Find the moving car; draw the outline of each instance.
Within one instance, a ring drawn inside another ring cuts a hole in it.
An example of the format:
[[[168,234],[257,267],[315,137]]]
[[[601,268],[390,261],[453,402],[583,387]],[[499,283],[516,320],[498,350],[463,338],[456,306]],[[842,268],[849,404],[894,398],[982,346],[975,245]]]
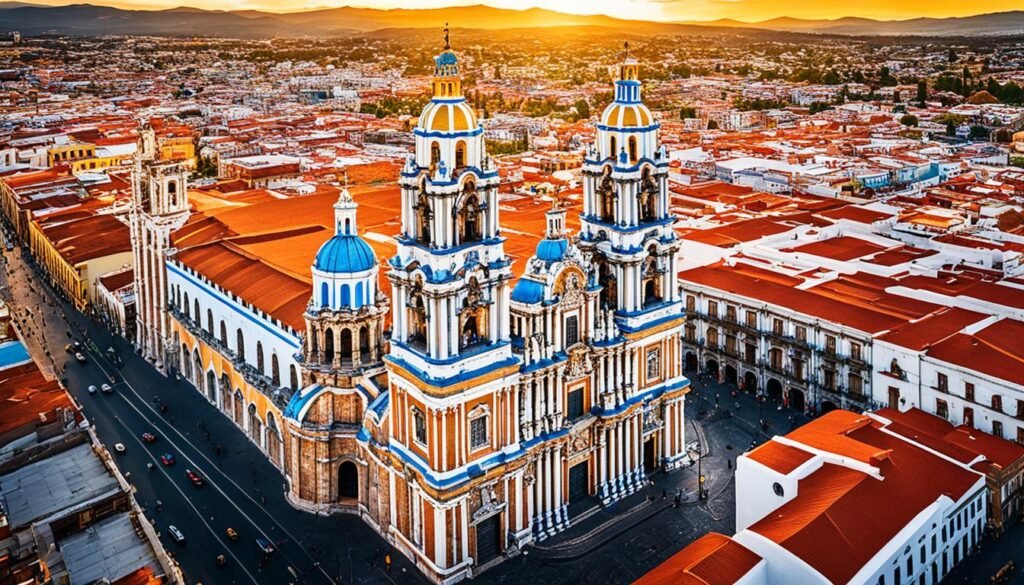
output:
[[[100,389],[102,393],[109,394],[113,393],[113,389],[111,385],[106,383],[105,383],[101,385]]]
[[[231,527],[228,527],[226,531],[227,536],[232,540],[238,540],[238,534],[236,530]]]
[[[168,531],[172,538],[176,543],[181,544],[185,542],[185,538],[182,532],[173,525],[169,525]]]
[[[114,448],[114,450],[118,453],[125,453],[126,449],[123,443],[115,443]]]
[[[156,435],[147,432],[142,434],[142,440],[147,443],[152,443],[156,441],[157,439]]]
[[[169,453],[164,453],[160,458],[162,465],[169,466],[174,465],[175,461],[173,454]]]
[[[84,355],[80,352],[76,352],[75,355],[75,359],[80,363],[86,363],[86,359]]]
[[[265,555],[269,555],[274,552],[275,549],[272,543],[263,537],[256,538],[256,544]]]
[[[95,394],[97,391],[98,390],[96,386],[94,385],[90,385],[87,390],[89,394]]]
[[[192,471],[193,470],[188,469],[185,473],[192,483],[197,487],[203,487],[203,479],[199,475]]]

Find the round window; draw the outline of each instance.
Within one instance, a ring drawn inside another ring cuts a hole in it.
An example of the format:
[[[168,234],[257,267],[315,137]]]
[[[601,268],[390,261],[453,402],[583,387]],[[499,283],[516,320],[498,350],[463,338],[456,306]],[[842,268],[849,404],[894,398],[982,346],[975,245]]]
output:
[[[776,482],[773,485],[773,490],[775,494],[776,495],[780,497],[784,497],[784,491],[783,487],[780,483]]]

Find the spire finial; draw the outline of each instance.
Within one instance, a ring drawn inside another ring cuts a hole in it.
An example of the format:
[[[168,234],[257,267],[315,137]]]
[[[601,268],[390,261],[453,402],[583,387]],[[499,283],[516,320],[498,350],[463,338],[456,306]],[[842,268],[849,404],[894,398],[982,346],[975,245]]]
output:
[[[624,40],[624,60],[628,60],[629,58],[629,43],[627,39],[625,42]]]
[[[448,22],[445,22],[444,33],[444,49],[449,51],[450,47],[449,28]]]

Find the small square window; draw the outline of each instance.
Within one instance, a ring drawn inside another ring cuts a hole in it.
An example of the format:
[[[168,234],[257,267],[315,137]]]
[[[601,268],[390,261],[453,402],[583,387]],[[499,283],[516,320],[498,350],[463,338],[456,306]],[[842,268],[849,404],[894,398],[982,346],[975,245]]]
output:
[[[485,415],[470,421],[470,446],[473,450],[488,446],[487,418]]]
[[[656,348],[647,351],[646,358],[647,361],[646,366],[646,380],[654,380],[660,377],[660,348]]]
[[[427,441],[426,422],[425,416],[423,412],[416,408],[413,408],[414,437],[417,442],[425,445]]]

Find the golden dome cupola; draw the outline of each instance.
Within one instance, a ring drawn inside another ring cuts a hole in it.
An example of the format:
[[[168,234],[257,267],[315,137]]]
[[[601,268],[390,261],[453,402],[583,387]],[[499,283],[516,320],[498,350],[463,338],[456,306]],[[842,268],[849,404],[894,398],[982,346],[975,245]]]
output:
[[[657,133],[659,126],[651,112],[641,99],[641,83],[639,79],[639,62],[630,55],[628,42],[625,42],[623,59],[614,69],[614,100],[603,110],[598,127],[598,155],[601,160],[612,158],[619,166],[631,166],[637,164],[642,158],[653,158],[657,146]]]
[[[434,74],[432,84],[434,100],[462,99],[460,70],[458,58],[451,48],[447,22],[444,31],[444,50],[434,58],[435,63]]]

